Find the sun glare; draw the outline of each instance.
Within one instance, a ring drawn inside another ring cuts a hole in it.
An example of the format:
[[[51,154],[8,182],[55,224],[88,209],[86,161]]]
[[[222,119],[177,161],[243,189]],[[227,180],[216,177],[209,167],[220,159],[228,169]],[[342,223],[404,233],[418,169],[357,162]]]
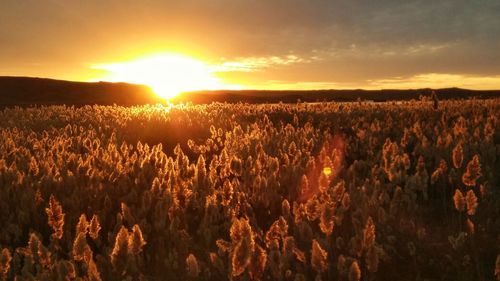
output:
[[[227,88],[213,73],[213,68],[200,61],[193,58],[177,54],[160,54],[146,57],[127,62],[105,64],[93,66],[93,68],[109,71],[109,75],[100,80],[115,82],[125,82],[149,85],[156,94],[165,99],[170,99],[183,92],[201,90],[211,90]]]

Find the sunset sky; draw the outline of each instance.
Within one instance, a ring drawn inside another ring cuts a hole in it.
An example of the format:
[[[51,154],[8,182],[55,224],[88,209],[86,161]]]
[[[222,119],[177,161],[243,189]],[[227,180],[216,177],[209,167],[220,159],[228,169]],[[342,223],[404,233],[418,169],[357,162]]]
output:
[[[450,87],[454,86],[476,89],[500,89],[500,0],[444,0],[440,1],[390,0],[212,0],[182,0],[176,1],[162,0],[91,0],[79,1],[57,0],[0,0],[0,75],[45,77],[82,81],[108,80],[112,66],[121,65],[152,56],[164,54],[176,54],[202,63],[218,82],[214,87],[272,89],[364,88],[370,89],[391,88]],[[171,74],[168,63],[159,69],[156,77]]]

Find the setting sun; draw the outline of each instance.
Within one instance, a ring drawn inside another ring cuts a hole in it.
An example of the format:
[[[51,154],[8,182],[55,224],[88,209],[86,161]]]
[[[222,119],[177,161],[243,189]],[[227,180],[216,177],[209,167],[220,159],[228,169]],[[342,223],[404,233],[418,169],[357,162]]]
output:
[[[109,74],[102,79],[113,82],[125,82],[149,85],[156,94],[165,99],[169,99],[174,97],[183,92],[199,90],[211,90],[227,88],[213,73],[213,68],[203,62],[190,57],[177,54],[157,54],[126,62],[96,65],[92,68],[109,71]]]

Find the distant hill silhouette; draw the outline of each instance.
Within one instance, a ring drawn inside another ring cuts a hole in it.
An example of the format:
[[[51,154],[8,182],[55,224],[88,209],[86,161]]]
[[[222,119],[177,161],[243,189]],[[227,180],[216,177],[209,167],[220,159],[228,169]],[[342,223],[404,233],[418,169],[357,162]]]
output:
[[[113,104],[124,105],[135,105],[162,102],[148,86],[123,83],[97,82],[76,82],[50,79],[40,78],[18,77],[0,77],[0,105],[18,105],[41,104],[61,104],[74,105],[97,104],[109,105]]]
[[[83,105],[89,104],[114,105],[136,105],[162,103],[166,102],[155,95],[148,86],[124,83],[96,82],[77,82],[40,78],[0,76],[0,106],[41,104],[45,105],[52,104]],[[369,100],[378,101],[418,99],[420,95],[431,96],[432,89],[398,90],[357,90],[326,90],[292,91],[247,90],[239,91],[222,90],[216,91],[201,91],[184,93],[175,98],[171,102],[186,102],[199,103],[222,102],[273,103],[277,102],[294,103],[300,100],[305,102]],[[474,97],[479,99],[500,97],[500,90],[479,91],[456,88],[435,89],[438,99],[461,99]]]
[[[336,101],[342,102],[347,101],[368,100],[381,102],[394,100],[399,101],[405,100],[418,99],[422,96],[430,97],[432,93],[433,89],[426,88],[424,89],[419,89],[399,90],[395,89],[373,90],[364,90],[360,89],[348,90],[301,90],[293,91],[289,90],[281,91],[259,90],[242,90],[238,91],[230,90],[208,91],[203,91],[183,93],[172,100],[174,102],[210,103],[215,101],[220,102],[228,102],[233,103],[237,102],[258,103],[274,103],[279,102],[290,103],[294,103],[298,101],[309,102]],[[475,98],[479,99],[494,98],[500,97],[500,90],[486,90],[482,91],[457,88],[445,88],[434,90],[439,99],[462,99]]]

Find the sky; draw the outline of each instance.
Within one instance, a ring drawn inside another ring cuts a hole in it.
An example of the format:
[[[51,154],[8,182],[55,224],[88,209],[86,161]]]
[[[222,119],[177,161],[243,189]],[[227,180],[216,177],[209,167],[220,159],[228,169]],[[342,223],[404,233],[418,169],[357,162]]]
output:
[[[100,66],[125,62],[159,53],[174,53],[196,59],[211,67],[211,74],[228,85],[239,85],[243,88],[265,89],[388,88],[461,87],[475,89],[500,89],[500,0],[494,0],[235,0],[141,0],[89,0],[83,1],[61,0],[0,0],[0,75],[45,77],[81,81],[107,80],[110,70]]]

